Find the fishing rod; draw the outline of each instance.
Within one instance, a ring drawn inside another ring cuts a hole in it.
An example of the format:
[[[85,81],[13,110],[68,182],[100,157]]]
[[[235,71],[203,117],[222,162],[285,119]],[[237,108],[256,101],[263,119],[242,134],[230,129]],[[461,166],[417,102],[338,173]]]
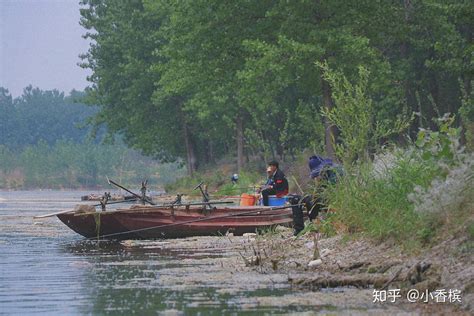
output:
[[[254,189],[260,187],[259,185],[252,185],[254,186],[250,186],[236,187],[230,187],[229,190],[243,190]]]
[[[106,176],[107,181],[110,185],[114,185],[122,189],[136,197],[138,199],[144,202],[147,202],[152,205],[156,205],[156,203],[155,203],[149,199],[146,195],[141,196],[135,193],[121,185],[111,180],[107,177]],[[143,183],[142,185],[142,190],[143,188]]]
[[[232,204],[235,202],[231,201],[209,201],[207,202],[193,202],[181,204],[165,204],[161,205],[161,207],[174,207],[191,206],[203,205],[220,204]],[[160,206],[156,206],[159,207],[160,207]]]
[[[67,213],[71,212],[75,212],[75,210],[71,210],[64,210],[56,212],[46,214],[42,215],[33,216],[34,219],[38,219],[50,217]],[[117,201],[107,203],[107,205],[112,204],[124,203],[132,201],[136,201],[138,199],[129,199],[131,200]],[[94,205],[90,205],[95,207],[102,206],[102,204],[96,204]],[[109,212],[111,211],[106,211]],[[86,203],[85,205],[87,205]]]
[[[221,204],[232,204],[232,201],[212,201],[208,202],[197,202],[193,203],[175,204],[171,204],[155,205],[156,208],[162,207],[166,207],[168,208],[172,207],[174,208],[179,207],[196,206],[200,205]],[[72,212],[76,212],[73,210],[65,210],[47,214],[34,216],[33,218],[38,219],[50,217],[67,213]],[[129,209],[118,209],[120,210],[105,211],[107,214],[126,211],[129,211]],[[87,215],[99,213],[100,212],[95,211],[93,212],[86,212],[75,214],[77,216]],[[136,201],[137,199],[132,200],[118,201],[108,203],[107,205],[112,204],[125,203],[131,201]],[[94,205],[90,205],[96,207],[101,206],[101,204],[96,204]]]
[[[86,238],[86,240],[99,240],[100,237],[104,238],[128,234],[145,231],[160,228],[164,228],[176,226],[193,223],[202,221],[206,221],[216,219],[221,219],[235,216],[255,214],[256,213],[271,211],[284,209],[291,208],[295,206],[299,206],[303,204],[297,204],[293,205],[271,208],[263,208],[246,212],[228,214],[220,216],[205,217],[187,221],[176,223],[167,224],[150,227],[143,228],[122,232],[120,232],[93,237]]]
[[[134,199],[123,200],[119,201],[115,201],[104,203],[107,205],[123,203],[132,202],[139,200],[137,198],[133,198]],[[94,204],[93,206],[95,207],[102,206],[102,204]]]
[[[134,211],[155,211],[156,209],[163,208],[171,209],[180,207],[197,206],[201,205],[220,204],[231,204],[234,202],[230,201],[211,201],[209,202],[198,202],[194,203],[176,204],[171,204],[155,205],[155,206],[151,208],[147,206],[141,208],[139,207],[131,209],[120,209],[104,212],[107,214]],[[103,212],[93,211],[90,212],[83,212],[75,214],[73,215],[78,216],[84,216],[94,214],[104,214]],[[65,211],[65,213],[67,212],[69,211]]]

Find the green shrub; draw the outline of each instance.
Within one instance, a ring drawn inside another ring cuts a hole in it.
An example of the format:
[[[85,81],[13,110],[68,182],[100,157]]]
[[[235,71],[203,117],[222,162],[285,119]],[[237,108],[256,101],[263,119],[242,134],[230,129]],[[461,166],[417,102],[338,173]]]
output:
[[[363,66],[358,67],[358,77],[356,83],[352,83],[342,72],[330,69],[327,63],[316,63],[322,69],[324,79],[330,84],[332,92],[331,96],[334,102],[334,107],[330,109],[326,108],[322,108],[322,115],[326,117],[330,122],[336,126],[339,132],[338,141],[335,145],[336,153],[339,160],[344,162],[347,166],[358,160],[367,160],[370,153],[377,151],[381,142],[392,135],[396,135],[407,129],[412,119],[406,115],[400,115],[391,119],[377,120],[377,110],[375,102],[370,97],[370,87],[369,82],[370,72]]]
[[[459,130],[451,127],[453,117],[445,116],[440,121],[439,131],[421,130],[416,143],[408,148],[388,150],[376,157],[375,161],[360,162],[352,167],[337,185],[329,188],[326,192],[331,207],[337,210],[335,220],[347,225],[350,231],[359,231],[381,240],[392,238],[406,245],[418,245],[430,242],[436,234],[446,223],[461,222],[471,215],[474,208],[474,155],[465,154],[459,146]]]
[[[430,164],[426,164],[417,157],[416,153],[397,151],[392,154],[395,160],[394,165],[384,171],[383,177],[379,172],[375,172],[375,164],[371,162],[359,164],[357,168],[352,169],[337,185],[327,190],[328,198],[331,202],[330,207],[338,210],[334,219],[342,222],[349,227],[349,231],[362,231],[375,238],[383,239],[391,237],[400,240],[415,235],[420,228],[420,216],[414,212],[413,204],[408,200],[407,196],[417,185],[427,186],[438,170],[437,166]]]

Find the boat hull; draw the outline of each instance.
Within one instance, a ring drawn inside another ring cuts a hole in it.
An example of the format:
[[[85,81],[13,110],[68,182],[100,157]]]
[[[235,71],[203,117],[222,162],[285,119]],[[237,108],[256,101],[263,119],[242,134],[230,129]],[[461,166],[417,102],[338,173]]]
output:
[[[278,225],[290,226],[292,222],[292,215],[289,209],[274,210],[267,207],[239,207],[217,208],[212,210],[192,209],[180,209],[140,207],[114,212],[101,212],[85,214],[66,213],[58,215],[58,218],[70,228],[82,236],[89,238],[128,239],[152,239],[181,238],[195,236],[223,235],[229,232],[239,235]]]
[[[259,229],[264,229],[278,225],[282,225],[289,226],[292,222],[291,212],[286,210],[274,211],[270,214],[263,212],[259,214],[244,214],[251,212],[247,210],[241,211],[230,210],[228,215],[226,212],[218,212],[205,215],[187,215],[177,214],[173,215],[165,214],[149,214],[145,213],[137,216],[137,214],[124,214],[117,219],[120,223],[130,231],[144,239],[169,238],[179,238],[197,236],[220,235],[224,235],[229,232],[238,235],[254,232]]]
[[[100,238],[104,236],[110,236],[107,238],[116,239],[136,239],[141,237],[128,232],[127,228],[122,226],[115,215],[111,214],[107,214],[107,212],[96,213],[98,214],[92,214],[84,215],[72,213],[61,214],[57,216],[64,224],[77,233],[87,238]]]

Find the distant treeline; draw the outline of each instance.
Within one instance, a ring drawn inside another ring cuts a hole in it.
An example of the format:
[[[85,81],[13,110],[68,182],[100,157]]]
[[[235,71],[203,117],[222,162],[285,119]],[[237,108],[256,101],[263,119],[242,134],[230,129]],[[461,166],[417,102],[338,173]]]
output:
[[[162,164],[157,161],[147,157],[117,141],[113,144],[103,144],[100,138],[104,136],[104,131],[100,131],[101,137],[92,137],[91,127],[86,124],[87,119],[98,111],[94,108],[83,104],[78,101],[84,94],[73,90],[68,97],[57,91],[43,91],[36,88],[26,87],[22,96],[13,99],[6,89],[0,87],[0,188],[12,189],[37,188],[82,188],[103,186],[107,185],[105,175],[126,184],[135,185],[148,178],[152,186],[161,185],[171,182],[182,173],[178,164]]]
[[[474,1],[433,0],[393,1],[296,1],[280,0],[244,1],[201,0],[191,1],[148,0],[126,1],[104,0],[82,0],[81,23],[88,31],[85,36],[91,41],[90,50],[83,55],[83,67],[92,71],[88,102],[101,106],[95,124],[106,124],[110,131],[124,134],[125,141],[165,160],[182,159],[187,162],[189,175],[204,165],[229,156],[239,170],[253,156],[263,161],[273,157],[284,160],[308,148],[334,157],[338,145],[354,133],[367,133],[366,137],[372,137],[373,131],[378,130],[377,141],[365,142],[361,150],[374,153],[374,144],[403,141],[406,135],[415,136],[419,128],[433,128],[437,124],[432,120],[448,112],[456,115],[455,126],[462,126],[465,131],[474,119],[472,98]],[[359,113],[344,110],[348,99],[368,103]],[[367,116],[345,130],[342,120],[359,117]],[[349,94],[341,85],[353,90]],[[339,117],[330,113],[335,109]]]
[[[173,181],[182,173],[176,164],[161,164],[149,158],[144,157],[137,152],[128,148],[124,145],[107,145],[91,143],[75,143],[71,141],[59,141],[53,145],[48,145],[44,140],[35,145],[29,145],[20,150],[11,150],[0,144],[0,188],[15,189],[22,188],[84,188],[107,187],[106,176],[126,185],[138,187],[143,180],[149,179],[150,188],[156,189],[157,185],[162,186]]]
[[[70,140],[79,144],[89,138],[91,129],[86,123],[87,119],[97,113],[97,107],[85,105],[79,101],[85,94],[74,90],[67,97],[63,93],[56,90],[46,91],[28,86],[24,90],[22,95],[16,98],[12,98],[7,89],[0,87],[0,144],[14,150],[22,149],[30,145],[36,145],[38,142],[43,141],[50,145],[54,145],[58,139]]]

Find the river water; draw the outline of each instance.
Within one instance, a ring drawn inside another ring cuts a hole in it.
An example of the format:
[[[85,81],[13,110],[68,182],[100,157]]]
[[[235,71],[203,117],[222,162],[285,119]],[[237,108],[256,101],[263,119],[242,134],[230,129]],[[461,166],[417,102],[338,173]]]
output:
[[[102,314],[137,314],[141,315],[156,314],[226,314],[245,313],[249,314],[298,312],[331,310],[331,307],[300,306],[296,304],[298,296],[304,297],[305,293],[293,291],[289,288],[286,275],[267,275],[256,272],[241,271],[230,258],[235,258],[236,245],[232,245],[232,240],[225,237],[207,237],[184,240],[153,241],[91,242],[73,232],[55,217],[35,221],[33,216],[71,208],[80,201],[80,196],[92,192],[41,191],[0,192],[0,314],[45,314],[49,315]],[[293,304],[279,302],[278,297],[294,298]]]
[[[55,217],[38,220],[32,216],[74,208],[81,196],[92,192],[68,191],[22,191],[10,192],[0,191],[0,315],[91,315],[117,314],[122,315],[190,315],[221,315],[304,314],[359,314],[388,312],[386,308],[372,305],[371,290],[348,289],[314,292],[291,288],[288,281],[288,275],[276,273],[262,273],[246,267],[240,255],[249,251],[247,247],[250,242],[243,237],[214,236],[171,240],[127,241],[116,242],[104,241],[98,242],[88,241],[68,228]],[[404,311],[394,307],[393,312]]]

